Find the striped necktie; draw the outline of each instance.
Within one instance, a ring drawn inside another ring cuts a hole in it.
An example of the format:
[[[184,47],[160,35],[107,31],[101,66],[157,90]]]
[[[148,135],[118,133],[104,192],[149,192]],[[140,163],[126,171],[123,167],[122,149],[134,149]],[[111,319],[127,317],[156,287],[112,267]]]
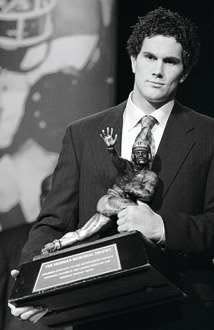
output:
[[[141,124],[141,129],[134,142],[133,147],[133,148],[139,146],[143,144],[147,144],[150,146],[152,157],[154,157],[155,151],[155,145],[154,138],[152,133],[152,129],[154,125],[158,123],[158,121],[153,116],[149,115],[145,115],[141,120],[140,122]]]

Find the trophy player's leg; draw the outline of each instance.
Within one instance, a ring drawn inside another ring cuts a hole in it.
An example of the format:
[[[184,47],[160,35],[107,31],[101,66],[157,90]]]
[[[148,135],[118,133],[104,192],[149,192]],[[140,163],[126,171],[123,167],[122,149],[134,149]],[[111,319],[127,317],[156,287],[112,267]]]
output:
[[[69,232],[67,233],[59,239],[49,243],[45,245],[43,249],[42,250],[42,254],[45,254],[50,253],[65,247],[70,246],[79,241],[81,241],[91,236],[100,230],[104,225],[110,221],[110,218],[102,214],[97,213],[91,217],[86,223],[83,227],[80,228],[75,231]]]

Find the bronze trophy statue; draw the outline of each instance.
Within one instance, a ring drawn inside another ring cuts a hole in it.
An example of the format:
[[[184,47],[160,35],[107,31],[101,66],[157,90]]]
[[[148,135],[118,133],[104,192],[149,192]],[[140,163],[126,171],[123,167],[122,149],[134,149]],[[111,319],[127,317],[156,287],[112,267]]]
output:
[[[71,232],[67,232],[64,236],[45,245],[40,255],[35,257],[31,262],[22,265],[20,271],[21,275],[16,282],[9,302],[21,307],[30,303],[33,306],[47,306],[50,312],[44,318],[43,322],[49,326],[73,324],[91,319],[99,318],[103,315],[115,315],[137,308],[146,308],[162,303],[178,301],[184,298],[184,293],[168,280],[168,264],[165,259],[160,246],[145,238],[139,231],[125,232],[116,234],[84,244],[72,245],[85,239],[100,231],[103,227],[111,221],[115,221],[119,212],[128,206],[142,203],[150,203],[158,182],[158,175],[151,170],[152,158],[149,140],[145,139],[135,141],[132,151],[131,162],[119,156],[115,148],[117,136],[113,134],[113,129],[108,127],[100,135],[104,141],[113,163],[119,173],[112,187],[98,200],[95,213],[86,223],[83,227]]]
[[[130,205],[135,205],[140,202],[144,202],[149,203],[153,195],[158,182],[158,177],[156,173],[151,170],[152,162],[152,156],[149,143],[145,138],[143,141],[134,143],[132,150],[132,156],[130,161],[119,156],[115,148],[117,137],[113,132],[113,128],[108,127],[99,135],[103,139],[112,158],[113,163],[116,167],[120,174],[116,180],[115,184],[107,190],[107,193],[98,200],[96,213],[90,218],[84,226],[72,232],[67,233],[59,239],[53,241],[45,245],[41,252],[44,255],[61,249],[83,240],[91,236],[97,232],[106,224],[111,220],[112,216],[116,215],[123,209]]]

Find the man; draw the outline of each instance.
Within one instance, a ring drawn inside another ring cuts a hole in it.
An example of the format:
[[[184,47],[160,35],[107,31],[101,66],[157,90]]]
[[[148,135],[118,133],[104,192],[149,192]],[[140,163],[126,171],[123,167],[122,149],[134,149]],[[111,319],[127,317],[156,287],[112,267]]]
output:
[[[141,328],[170,329],[208,329],[208,307],[214,296],[214,288],[211,261],[214,248],[214,141],[213,136],[214,120],[195,112],[177,102],[175,98],[178,86],[183,83],[198,59],[199,45],[196,28],[188,19],[166,9],[158,8],[138,20],[128,41],[128,49],[135,78],[133,91],[126,102],[100,113],[74,123],[66,130],[63,147],[53,179],[53,188],[40,215],[38,223],[34,226],[23,252],[22,261],[30,260],[46,243],[59,238],[65,233],[80,227],[94,214],[97,201],[115,181],[117,172],[103,147],[99,134],[105,126],[112,127],[118,138],[119,152],[123,158],[131,159],[131,151],[136,137],[141,129],[139,123],[144,115],[153,116],[157,122],[152,129],[155,145],[152,170],[158,174],[160,181],[150,205],[141,203],[127,207],[118,213],[117,228],[119,232],[137,230],[153,241],[163,246],[166,254],[170,259],[175,281],[190,297],[176,323],[163,324],[160,313],[150,315],[150,319],[146,321],[147,312],[141,316],[139,325],[126,326],[130,329]],[[13,314],[23,319],[35,320],[41,316],[33,307],[17,308],[11,307]],[[134,317],[126,320],[134,322]],[[168,317],[172,316],[169,309]]]

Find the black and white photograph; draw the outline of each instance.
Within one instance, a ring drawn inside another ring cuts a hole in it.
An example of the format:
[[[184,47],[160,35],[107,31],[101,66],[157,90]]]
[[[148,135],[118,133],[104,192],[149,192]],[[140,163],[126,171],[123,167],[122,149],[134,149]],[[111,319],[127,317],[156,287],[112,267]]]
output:
[[[7,330],[181,330],[214,330],[214,115],[212,102],[214,61],[213,30],[213,7],[211,1],[192,3],[180,1],[63,0],[0,0],[0,330]]]

